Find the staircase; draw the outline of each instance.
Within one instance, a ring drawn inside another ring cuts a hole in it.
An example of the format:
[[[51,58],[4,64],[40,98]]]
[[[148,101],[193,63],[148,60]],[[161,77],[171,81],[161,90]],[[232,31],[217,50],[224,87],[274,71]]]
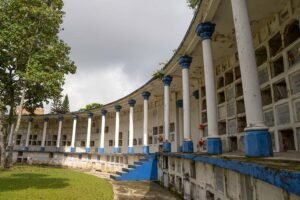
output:
[[[111,178],[117,181],[128,181],[147,180],[157,180],[157,159],[156,155],[152,154],[154,155],[145,155],[145,158],[141,159],[140,159],[132,165],[128,165],[128,168],[122,168],[121,172],[117,171],[115,175],[110,175]]]

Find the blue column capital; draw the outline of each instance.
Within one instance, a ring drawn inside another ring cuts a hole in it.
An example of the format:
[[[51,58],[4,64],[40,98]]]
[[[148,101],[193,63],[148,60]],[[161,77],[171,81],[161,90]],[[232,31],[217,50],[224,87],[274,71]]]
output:
[[[101,115],[104,116],[106,116],[107,112],[107,110],[103,109],[101,111]]]
[[[151,95],[151,93],[147,91],[146,91],[142,93],[142,95],[144,99],[145,100],[149,100],[149,98]]]
[[[44,117],[44,121],[47,122],[49,121],[49,117]]]
[[[136,105],[136,100],[132,99],[128,100],[128,105],[129,103],[130,107],[134,107],[135,103]]]
[[[178,61],[178,62],[182,68],[183,69],[188,69],[190,66],[192,62],[192,57],[191,57],[187,55],[183,55],[185,56],[181,56]]]
[[[33,122],[33,117],[29,117],[28,121],[31,122]]]
[[[87,114],[88,118],[92,118],[93,117],[93,113],[92,112],[88,112]]]
[[[183,108],[183,100],[181,99],[176,101],[176,106],[179,108]]]
[[[199,92],[200,91],[197,90],[193,91],[192,95],[196,98],[194,99],[197,99],[198,101],[199,97]]]
[[[63,115],[59,115],[58,117],[58,121],[63,121],[64,118]]]
[[[170,86],[173,79],[172,76],[168,75],[167,75],[163,77],[162,80],[165,86]]]
[[[122,108],[123,107],[119,105],[115,105],[115,110],[116,112],[120,112]]]
[[[74,114],[73,116],[73,120],[77,119],[76,120],[78,119],[78,115]]]
[[[196,31],[197,34],[202,40],[211,39],[212,36],[214,32],[215,28],[216,25],[214,23],[208,22],[204,22],[202,23],[201,23],[197,26]]]

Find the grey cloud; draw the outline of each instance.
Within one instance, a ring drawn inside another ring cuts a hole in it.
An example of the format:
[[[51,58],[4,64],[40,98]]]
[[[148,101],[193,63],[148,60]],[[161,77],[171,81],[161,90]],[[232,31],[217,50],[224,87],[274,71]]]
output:
[[[85,87],[92,87],[88,85],[81,85],[80,89],[72,88],[72,84],[78,82],[83,73],[95,81],[97,81],[89,71],[97,71],[96,74],[103,73],[107,73],[110,68],[123,66],[120,72],[125,76],[130,78],[129,88],[137,87],[144,82],[151,78],[152,72],[160,67],[158,63],[169,59],[172,55],[172,50],[177,48],[185,33],[192,17],[193,11],[187,8],[185,0],[104,0],[65,0],[65,7],[66,15],[63,26],[65,30],[61,33],[61,37],[72,47],[71,55],[72,59],[77,63],[79,74],[73,76],[67,79],[65,90],[71,96],[72,91],[79,90],[78,92],[85,95],[81,97],[76,96],[75,101],[89,103],[82,97],[91,99],[94,93],[86,94]],[[108,84],[118,84],[112,81]],[[103,84],[100,79],[98,84]],[[72,108],[77,109],[78,105]],[[115,92],[121,94],[122,91]],[[117,72],[115,69],[111,72]]]

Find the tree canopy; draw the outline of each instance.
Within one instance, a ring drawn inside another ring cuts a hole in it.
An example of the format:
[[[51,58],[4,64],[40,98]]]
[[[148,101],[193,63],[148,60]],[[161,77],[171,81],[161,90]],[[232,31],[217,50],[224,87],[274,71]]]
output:
[[[75,73],[76,67],[73,61],[69,58],[70,48],[58,36],[64,13],[62,10],[63,4],[63,0],[8,0],[0,2],[0,95],[0,99],[4,105],[10,107],[10,119],[13,115],[16,107],[20,102],[20,96],[24,91],[24,102],[23,107],[32,114],[37,107],[43,107],[43,103],[49,103],[49,100],[60,96],[64,82],[64,74]]]
[[[193,8],[191,9],[196,9],[198,5],[201,0],[187,0],[188,7]]]
[[[97,103],[90,103],[92,104],[88,104],[84,107],[82,109],[81,107],[79,111],[87,111],[98,108],[100,108],[104,105]]]

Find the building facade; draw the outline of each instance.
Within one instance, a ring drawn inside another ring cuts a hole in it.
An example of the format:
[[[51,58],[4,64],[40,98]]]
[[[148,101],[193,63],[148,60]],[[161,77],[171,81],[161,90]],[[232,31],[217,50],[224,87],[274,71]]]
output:
[[[296,160],[284,155],[292,154],[295,159],[300,158],[300,0],[202,0],[182,42],[163,70],[164,74],[153,78],[132,93],[123,98],[103,106],[103,110],[93,110],[89,112],[69,113],[62,116],[46,115],[33,117],[23,116],[20,129],[14,140],[15,160],[19,162],[28,161],[36,163],[43,163],[85,168],[98,168],[105,171],[114,172],[137,162],[146,155],[155,155],[157,160],[157,179],[165,186],[183,195],[187,199],[300,199],[300,169],[297,162],[292,170],[281,164],[285,160]],[[253,164],[249,157],[261,157],[261,162]],[[272,164],[280,166],[281,172],[276,174]],[[229,155],[228,162],[221,157]],[[288,172],[289,178],[284,181],[282,177],[286,177]],[[278,153],[285,158],[276,158]],[[235,157],[231,155],[239,156],[240,161]]]

